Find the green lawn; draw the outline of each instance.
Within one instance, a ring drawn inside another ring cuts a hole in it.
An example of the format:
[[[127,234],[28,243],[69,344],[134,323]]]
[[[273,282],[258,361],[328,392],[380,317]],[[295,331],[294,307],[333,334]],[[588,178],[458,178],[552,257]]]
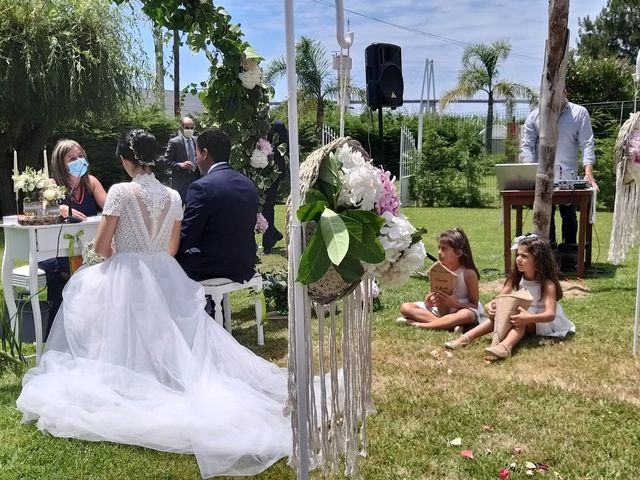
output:
[[[373,392],[377,413],[368,419],[369,455],[360,462],[364,479],[497,479],[499,469],[515,463],[510,479],[529,478],[524,467],[526,461],[548,465],[547,479],[640,479],[640,405],[639,362],[631,356],[637,251],[632,252],[628,264],[618,267],[605,264],[612,214],[599,212],[594,231],[593,267],[581,288],[572,290],[562,302],[566,313],[578,327],[576,336],[560,343],[527,339],[510,360],[495,364],[484,363],[482,350],[488,341],[481,340],[448,358],[440,348],[443,342],[453,337],[452,333],[423,331],[393,323],[400,302],[423,298],[426,289],[425,280],[417,276],[401,289],[383,291],[384,309],[374,316]],[[14,403],[20,389],[20,379],[9,373],[0,378],[0,479],[199,479],[196,461],[190,456],[162,453],[135,447],[52,438],[39,432],[33,425],[22,425]],[[488,301],[502,278],[502,231],[497,210],[407,208],[405,212],[415,225],[430,229],[424,240],[429,252],[436,253],[435,235],[448,227],[463,226],[468,233],[476,262],[482,274],[482,301]],[[271,320],[265,327],[266,347],[257,347],[250,297],[240,294],[233,298],[235,335],[243,343],[265,357],[285,365],[287,348],[286,321]],[[295,479],[295,474],[283,460],[256,479]],[[262,270],[285,265],[284,248],[276,248],[272,255],[263,256]],[[462,447],[449,446],[449,440],[461,437]],[[463,458],[460,452],[473,449],[474,459]],[[284,224],[282,207],[277,212],[279,224]],[[524,225],[531,224],[530,210]]]

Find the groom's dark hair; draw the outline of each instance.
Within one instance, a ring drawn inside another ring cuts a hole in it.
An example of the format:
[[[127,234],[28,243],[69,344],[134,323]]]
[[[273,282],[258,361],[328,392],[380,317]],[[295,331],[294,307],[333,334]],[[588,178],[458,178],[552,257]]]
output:
[[[214,164],[220,162],[228,162],[230,157],[231,149],[231,143],[229,137],[223,130],[216,128],[201,133],[197,139],[197,146],[199,150],[207,149],[208,153],[211,155]]]

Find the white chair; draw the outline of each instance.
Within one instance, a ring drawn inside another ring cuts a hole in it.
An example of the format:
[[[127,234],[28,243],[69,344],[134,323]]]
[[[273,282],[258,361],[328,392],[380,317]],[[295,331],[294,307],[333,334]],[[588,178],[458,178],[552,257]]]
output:
[[[16,288],[23,288],[31,294],[29,286],[29,265],[25,265],[23,266],[14,268],[12,272],[12,286],[15,292]],[[46,274],[42,269],[38,268],[37,270],[38,282],[38,291],[39,291],[46,286]]]
[[[214,318],[216,322],[225,327],[228,332],[232,333],[231,320],[231,311],[229,297],[229,293],[247,288],[251,288],[256,295],[255,300],[255,308],[257,332],[257,341],[258,345],[264,345],[264,335],[262,321],[262,303],[257,294],[261,292],[263,287],[263,282],[261,274],[257,273],[249,281],[242,283],[235,282],[226,278],[216,278],[204,280],[200,282],[204,289],[206,295],[210,295],[212,299],[214,310]]]

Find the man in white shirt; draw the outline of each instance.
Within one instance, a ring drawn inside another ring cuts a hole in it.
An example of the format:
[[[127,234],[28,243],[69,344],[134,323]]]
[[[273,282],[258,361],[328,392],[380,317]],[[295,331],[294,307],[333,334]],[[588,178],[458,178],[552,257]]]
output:
[[[571,103],[565,97],[565,104],[559,118],[558,127],[558,138],[555,161],[554,182],[558,182],[576,179],[578,172],[578,160],[577,151],[579,146],[582,152],[582,161],[584,168],[584,179],[590,183],[593,188],[598,189],[593,173],[593,165],[595,161],[595,151],[593,133],[589,114],[585,107]],[[526,163],[538,162],[539,146],[539,108],[535,108],[528,116],[525,123],[524,132],[521,145],[521,162]],[[575,245],[577,241],[577,217],[575,205],[559,205],[560,214],[562,219],[562,241],[567,245]],[[549,239],[552,244],[556,243],[555,220],[555,204],[552,210]]]

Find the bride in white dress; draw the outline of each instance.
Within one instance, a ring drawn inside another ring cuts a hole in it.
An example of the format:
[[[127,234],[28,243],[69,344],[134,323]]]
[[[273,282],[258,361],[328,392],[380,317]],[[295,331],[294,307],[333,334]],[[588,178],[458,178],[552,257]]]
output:
[[[157,181],[149,168],[157,156],[158,144],[153,136],[141,130],[134,130],[121,138],[116,152],[133,181],[115,185],[109,190],[96,240],[96,251],[107,259],[99,265],[83,268],[74,274],[65,289],[63,305],[56,317],[45,351],[37,365],[26,373],[17,405],[25,421],[37,421],[38,428],[55,436],[137,445],[163,451],[195,454],[203,477],[219,475],[253,475],[267,468],[279,459],[289,455],[292,447],[290,422],[283,409],[287,394],[286,372],[240,345],[204,311],[204,293],[199,284],[189,279],[173,257],[178,247],[182,209],[180,195]]]

